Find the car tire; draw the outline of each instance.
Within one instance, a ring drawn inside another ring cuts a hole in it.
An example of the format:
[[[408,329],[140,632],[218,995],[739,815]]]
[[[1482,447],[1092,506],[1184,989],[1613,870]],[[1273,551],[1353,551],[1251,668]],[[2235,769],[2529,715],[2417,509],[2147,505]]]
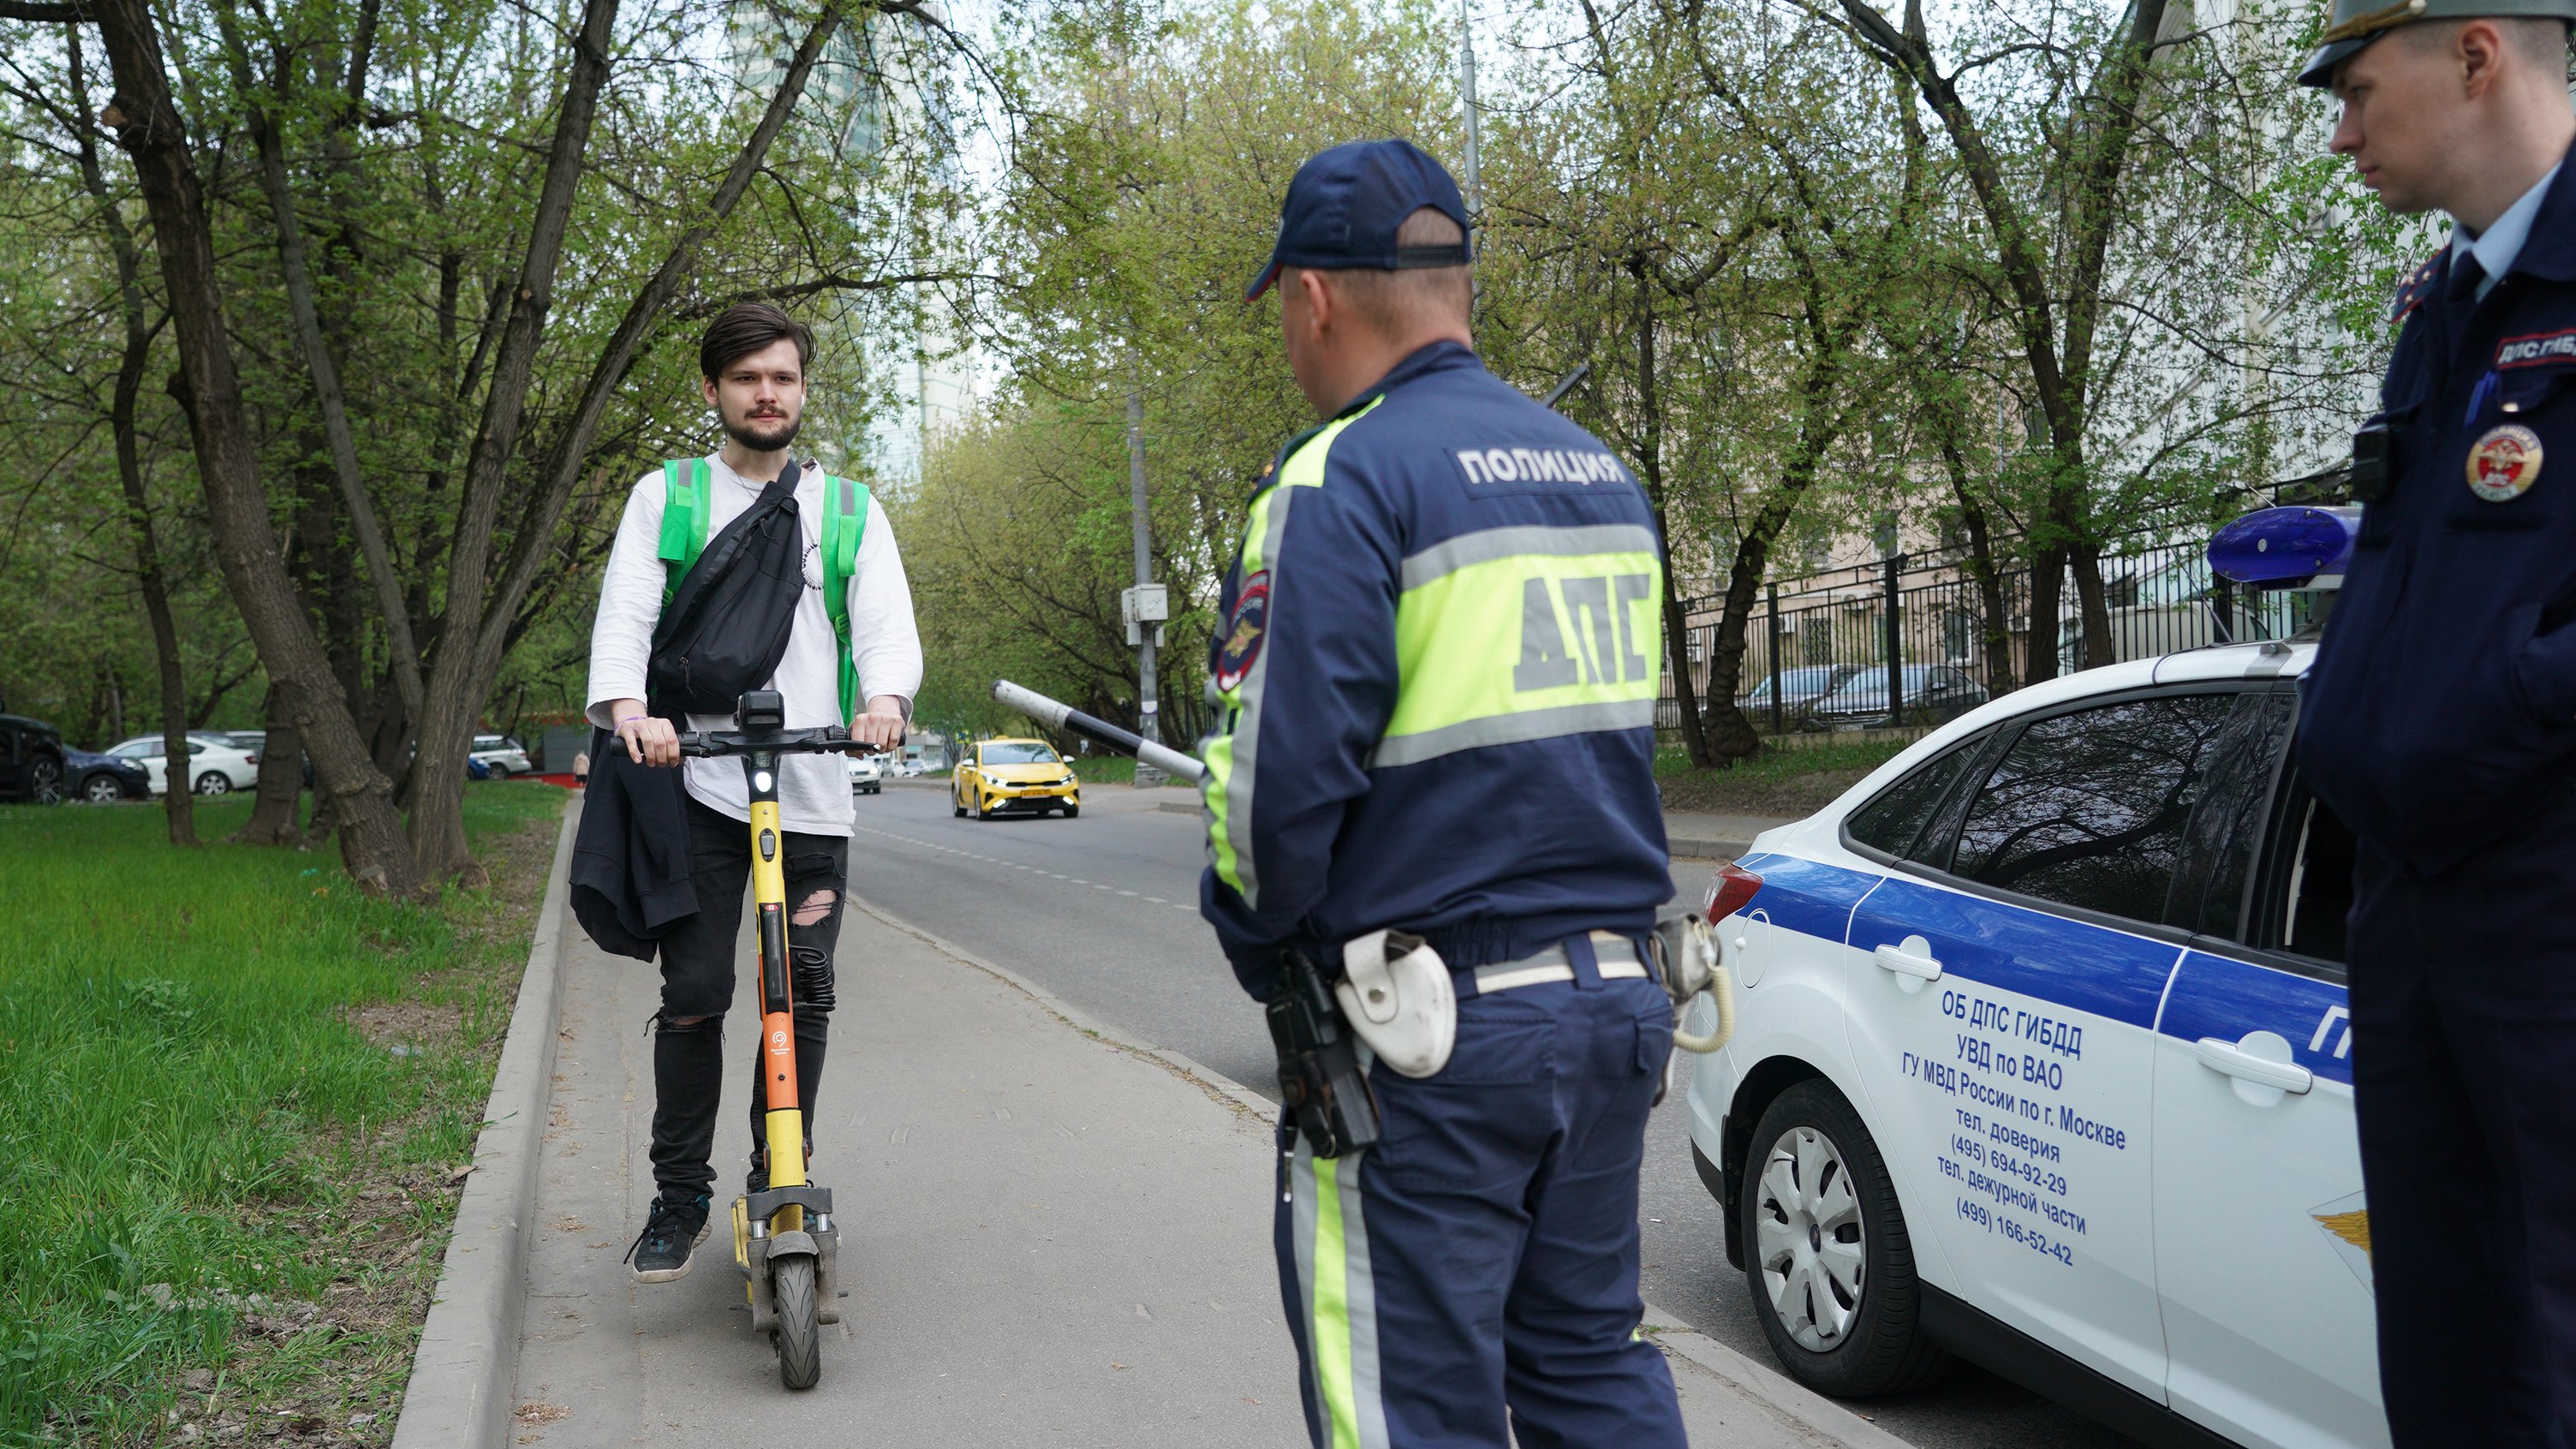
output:
[[[31,802],[42,805],[62,804],[66,797],[63,781],[63,763],[60,758],[49,754],[36,754],[27,767],[28,798]]]
[[[80,798],[90,804],[106,804],[122,802],[125,788],[115,776],[104,773],[95,773],[82,780],[79,789]]]
[[[964,818],[968,815],[967,807],[952,793],[952,813],[955,818]]]
[[[1746,1161],[1740,1209],[1748,1287],[1757,1319],[1776,1356],[1799,1383],[1831,1397],[1862,1398],[1905,1392],[1946,1374],[1954,1359],[1925,1335],[1920,1324],[1922,1293],[1900,1204],[1876,1144],[1846,1099],[1823,1080],[1810,1079],[1775,1098],[1748,1139],[1755,1154]],[[1831,1269],[1836,1260],[1858,1269],[1852,1283]],[[1829,1241],[1846,1250],[1830,1256],[1822,1250]]]
[[[1080,806],[1073,804],[1067,804],[1062,809],[1063,816],[1068,819],[1077,818],[1080,813]]]
[[[230,793],[233,787],[229,777],[220,772],[210,770],[199,775],[193,783],[194,793],[203,796],[218,796]]]

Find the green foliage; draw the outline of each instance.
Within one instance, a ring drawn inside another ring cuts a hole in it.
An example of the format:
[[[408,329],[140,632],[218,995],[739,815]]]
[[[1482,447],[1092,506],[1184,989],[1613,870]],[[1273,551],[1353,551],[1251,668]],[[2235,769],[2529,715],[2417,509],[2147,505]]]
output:
[[[468,1028],[458,1046],[396,1056],[351,1023],[353,1008],[458,988],[431,979],[460,964],[523,952],[524,940],[495,940],[473,929],[493,911],[487,897],[461,893],[435,911],[371,900],[305,853],[220,845],[176,853],[164,843],[154,807],[0,807],[0,876],[10,881],[10,910],[0,917],[0,1444],[121,1441],[141,1434],[167,1400],[166,1383],[187,1365],[222,1366],[247,1296],[321,1298],[334,1271],[287,1215],[329,1213],[347,1198],[352,1165],[366,1160],[452,1164],[467,1151],[505,1001],[489,995],[468,1000]],[[561,810],[562,794],[548,787],[479,788],[468,796],[468,827],[482,837]],[[210,835],[238,827],[247,800],[202,805]]]

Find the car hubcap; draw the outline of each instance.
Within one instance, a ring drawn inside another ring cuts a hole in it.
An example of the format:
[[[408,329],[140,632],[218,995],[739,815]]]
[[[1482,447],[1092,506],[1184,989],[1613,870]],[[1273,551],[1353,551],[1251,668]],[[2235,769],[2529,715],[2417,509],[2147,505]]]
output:
[[[100,779],[91,781],[85,792],[88,799],[94,803],[107,803],[116,801],[122,793],[120,788],[111,780]]]
[[[1864,1285],[1865,1229],[1843,1155],[1831,1140],[1812,1127],[1799,1126],[1783,1134],[1770,1148],[1757,1182],[1757,1251],[1760,1272],[1776,1316],[1795,1342],[1809,1351],[1828,1352],[1843,1342],[1860,1305]]]

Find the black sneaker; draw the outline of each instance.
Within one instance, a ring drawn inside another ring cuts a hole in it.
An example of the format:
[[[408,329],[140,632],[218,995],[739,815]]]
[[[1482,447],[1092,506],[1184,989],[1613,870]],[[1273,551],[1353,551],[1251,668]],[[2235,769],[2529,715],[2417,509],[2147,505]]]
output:
[[[693,1248],[706,1240],[710,1232],[709,1199],[705,1194],[682,1199],[658,1197],[649,1206],[647,1223],[625,1256],[638,1282],[664,1282],[678,1280],[690,1270]]]
[[[743,1195],[747,1197],[766,1191],[769,1185],[769,1177],[766,1163],[763,1157],[755,1155],[751,1160],[751,1166],[746,1175]]]

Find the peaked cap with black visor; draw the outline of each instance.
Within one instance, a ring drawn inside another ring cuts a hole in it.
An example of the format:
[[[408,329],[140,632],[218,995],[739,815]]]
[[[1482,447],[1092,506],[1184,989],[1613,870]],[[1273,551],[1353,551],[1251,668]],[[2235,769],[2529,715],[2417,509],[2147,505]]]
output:
[[[2335,0],[2318,48],[2301,68],[2297,78],[2303,86],[2330,87],[2336,67],[2399,26],[2422,21],[2497,18],[2553,19],[2576,26],[2576,0],[2400,0],[2392,5],[2385,0]]]
[[[1285,266],[1324,270],[1363,268],[1390,270],[1463,266],[1473,259],[1470,245],[1398,246],[1397,235],[1405,220],[1424,207],[1436,209],[1456,221],[1464,235],[1468,225],[1463,195],[1442,164],[1406,140],[1351,142],[1316,154],[1300,167],[1287,190],[1273,254],[1244,294],[1248,303],[1270,289]]]

